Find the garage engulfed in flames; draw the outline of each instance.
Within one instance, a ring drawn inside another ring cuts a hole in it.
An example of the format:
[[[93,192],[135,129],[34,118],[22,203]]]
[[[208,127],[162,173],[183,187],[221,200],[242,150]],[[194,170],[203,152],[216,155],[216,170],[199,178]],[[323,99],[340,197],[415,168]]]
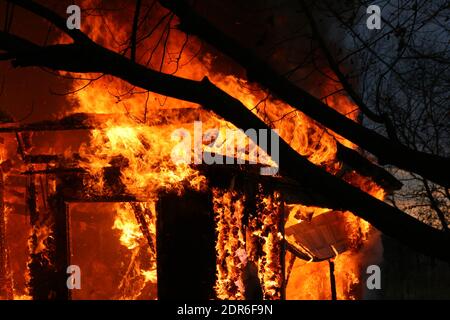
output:
[[[260,156],[256,165],[248,162],[252,154],[263,154],[259,147],[243,135],[227,139],[224,130],[236,127],[201,107],[131,87],[119,79],[103,75],[80,75],[64,73],[65,77],[74,77],[73,89],[61,114],[47,116],[52,120],[23,124],[6,124],[1,126],[0,227],[0,297],[7,299],[162,299],[182,297],[212,299],[359,299],[363,297],[362,272],[368,263],[377,259],[378,233],[366,222],[349,212],[340,212],[327,207],[318,190],[308,190],[299,183],[278,175],[260,175],[259,167],[277,165],[268,155]],[[138,60],[153,65],[157,60],[161,71],[198,80],[206,76],[216,85],[245,104],[247,108],[268,123],[300,154],[319,166],[380,199],[385,196],[384,186],[338,157],[338,143],[352,149],[356,147],[289,106],[271,97],[267,92],[237,75],[219,72],[214,68],[216,57],[202,49],[200,43],[175,28],[177,18],[160,9],[152,20],[170,19],[168,31],[154,32],[141,40],[142,54]],[[203,130],[216,129],[216,136],[202,135],[200,147],[204,155],[220,155],[243,160],[241,164],[174,163],[171,158],[179,140],[172,134],[181,128],[195,136],[194,121],[201,121]],[[84,31],[95,41],[118,52],[123,49],[120,44],[127,42],[129,31],[122,28],[116,12],[102,12],[103,20],[94,15],[86,16],[88,29]],[[345,97],[335,93],[326,103],[357,121],[357,108]],[[68,290],[66,281],[68,265],[78,265],[81,271],[81,289]],[[323,83],[319,91],[325,96],[337,90],[331,83]],[[235,140],[246,141],[245,150],[235,150]],[[105,33],[105,24],[108,19],[117,23],[107,25],[111,30]],[[164,46],[154,45],[165,40]]]

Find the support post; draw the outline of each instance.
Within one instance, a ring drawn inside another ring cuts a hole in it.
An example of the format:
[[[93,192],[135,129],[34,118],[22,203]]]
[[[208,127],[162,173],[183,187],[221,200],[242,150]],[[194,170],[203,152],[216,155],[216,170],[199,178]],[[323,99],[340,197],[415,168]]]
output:
[[[69,262],[69,248],[67,206],[64,201],[62,189],[62,182],[56,176],[56,188],[48,198],[42,201],[48,201],[47,209],[38,207],[37,202],[36,193],[35,176],[31,174],[27,186],[27,202],[30,215],[30,220],[33,230],[31,241],[30,251],[31,259],[29,264],[30,274],[30,292],[34,300],[68,300],[70,297],[66,282],[69,275],[66,272]]]
[[[181,299],[206,300],[214,298],[215,272],[216,263],[215,240],[215,227],[211,196],[210,194],[191,191],[187,191],[181,196],[172,193],[161,195],[157,205],[157,265],[158,287],[158,300],[164,300]]]
[[[13,299],[13,289],[10,269],[9,260],[9,255],[6,236],[6,215],[4,203],[4,181],[3,172],[0,167],[0,300],[3,299],[9,300]]]
[[[330,281],[331,290],[331,294],[332,300],[337,300],[336,287],[335,276],[334,271],[335,267],[333,259],[329,259],[328,261],[329,265]]]
[[[284,200],[282,195],[280,195],[280,199],[279,216],[280,214],[279,223],[279,231],[281,234],[282,238],[280,241],[280,259],[282,278],[281,291],[280,296],[281,300],[286,300],[286,287],[287,283],[286,274],[286,241],[284,241],[285,237],[285,232],[284,228],[285,224],[285,211]]]
[[[69,208],[64,199],[64,182],[60,180],[60,177],[57,177],[56,186],[56,192],[49,198],[50,209],[53,215],[55,223],[54,225],[55,249],[55,257],[54,261],[55,265],[55,272],[54,276],[56,300],[68,300],[71,298],[70,291],[67,286],[67,280],[69,276],[67,273],[67,268],[70,263],[70,250],[69,227]]]

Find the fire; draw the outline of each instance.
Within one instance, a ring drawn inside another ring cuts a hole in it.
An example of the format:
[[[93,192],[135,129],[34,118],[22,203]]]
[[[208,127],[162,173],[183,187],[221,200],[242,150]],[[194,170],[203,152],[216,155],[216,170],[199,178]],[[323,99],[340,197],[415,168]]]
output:
[[[266,195],[260,194],[257,204],[257,211],[253,220],[250,224],[250,228],[254,227],[253,234],[261,238],[262,242],[262,250],[263,254],[258,259],[259,278],[262,285],[264,299],[280,299],[282,294],[282,281],[283,283],[281,268],[281,244],[282,236],[279,231],[280,221],[283,217],[279,193],[275,192]]]
[[[246,200],[242,195],[235,191],[222,191],[214,188],[213,193],[214,210],[216,214],[217,238],[216,246],[217,254],[217,270],[216,293],[218,298],[230,300],[255,299],[259,294],[252,291],[260,291],[260,298],[269,299],[280,299],[282,287],[280,241],[282,237],[279,231],[281,212],[279,205],[279,194],[264,195],[261,191],[257,198],[255,212],[246,218],[244,213]],[[260,286],[254,283],[259,280]]]
[[[141,274],[145,277],[145,282],[149,282],[156,283],[157,279],[157,275],[156,268],[155,269],[149,270],[141,270]]]
[[[156,252],[154,247],[149,244],[155,243],[156,233],[154,203],[143,203],[133,206],[129,203],[119,205],[115,205],[116,215],[114,222],[113,229],[120,231],[120,243],[130,251],[132,255],[127,269],[119,285],[119,289],[122,293],[119,299],[135,299],[140,296],[145,286],[149,283],[157,284],[156,263]],[[147,213],[145,216],[145,224],[150,227],[148,229],[150,239],[147,239],[143,232],[143,225],[136,220],[136,210],[140,210]],[[142,266],[137,256],[142,252],[146,255],[145,261],[146,267]],[[140,278],[133,287],[130,282],[134,278]]]
[[[205,178],[190,166],[174,165],[168,157],[173,146],[169,134],[176,128],[192,120],[179,118],[163,126],[151,126],[151,119],[158,109],[171,110],[182,107],[197,108],[192,105],[152,93],[130,94],[130,87],[120,80],[104,76],[73,95],[76,112],[115,113],[125,113],[120,123],[113,121],[104,125],[106,129],[93,131],[91,141],[79,152],[87,161],[82,165],[98,178],[98,190],[104,185],[100,170],[111,165],[118,156],[127,159],[121,168],[121,180],[129,193],[139,196],[144,195],[155,201],[158,190],[168,188],[181,192],[188,185],[196,190],[205,186]],[[278,130],[281,136],[298,152],[314,163],[333,173],[341,169],[336,159],[336,141],[354,148],[350,142],[327,130],[290,106],[278,101],[256,85],[234,76],[213,71],[213,58],[207,54],[176,69],[176,75],[198,80],[207,75],[213,83],[244,103],[252,112]],[[217,279],[216,290],[219,299],[241,299],[246,295],[241,280],[246,260],[237,253],[246,251],[245,231],[242,227],[243,199],[231,192],[222,194],[216,190],[214,201],[217,218],[218,239],[216,246],[218,253]],[[114,227],[122,230],[121,241],[131,251],[139,245],[135,242],[143,237],[131,213],[118,211]],[[338,294],[339,298],[352,298],[349,288],[357,284],[358,278],[357,271],[347,267],[353,264],[352,252],[339,255],[336,259],[336,271],[344,269],[342,273],[338,272],[338,284],[348,289]],[[277,257],[265,256],[255,261],[259,268],[267,271],[259,274],[265,297],[277,296],[276,287],[280,280],[272,270]],[[278,232],[265,231],[273,223],[269,208],[275,210],[268,199],[264,199],[261,210],[269,212],[258,225],[263,226],[263,231],[252,236],[263,237],[263,252],[274,252],[273,248],[280,239]],[[355,244],[361,244],[368,236],[371,225],[348,212],[347,217],[348,231]],[[355,120],[358,114],[357,109],[344,95],[333,95],[326,100],[330,105]],[[88,17],[92,20],[88,34],[102,44],[117,50],[116,44],[120,41],[112,41],[108,34],[100,33],[99,20]],[[347,175],[345,179],[380,198],[384,192],[365,178]],[[300,277],[306,284],[302,291],[308,292],[309,288],[317,287],[317,279],[322,279],[318,274],[327,275],[323,267],[317,267],[305,273],[315,272],[317,276],[304,274]],[[185,39],[181,32],[174,30],[167,47],[174,52],[183,44]],[[204,123],[209,123],[211,127],[225,124],[223,120],[200,109],[196,109],[200,114]],[[164,53],[157,50],[153,57],[148,57],[144,52],[141,61],[160,61]],[[194,39],[185,50],[185,56],[193,56],[198,45]],[[167,59],[161,65],[163,71],[168,72],[174,68],[174,62]],[[113,33],[124,40],[128,31],[118,27]],[[210,148],[205,150],[222,153],[227,149],[225,140],[218,149]],[[310,207],[311,214],[316,215],[328,209]],[[330,84],[324,84],[322,91],[327,94],[331,91]],[[153,44],[151,36],[142,46]],[[74,86],[79,87],[83,84],[75,81]],[[295,210],[291,210],[289,214],[295,214]],[[175,16],[172,23],[177,24]],[[321,295],[313,298],[325,298]],[[247,257],[251,258],[251,254],[246,253]]]
[[[243,220],[244,199],[238,193],[229,191],[225,192],[216,189],[213,190],[214,198],[214,210],[216,214],[217,236],[216,248],[217,252],[217,272],[216,291],[218,299],[237,300],[245,298],[245,289],[242,282],[244,268],[247,262],[243,256],[238,253],[246,253],[245,244],[245,233],[243,229]]]
[[[143,233],[142,233],[131,209],[127,206],[116,206],[116,218],[114,222],[113,229],[120,230],[121,233],[120,238],[120,243],[130,250],[132,250],[140,246],[140,242],[142,242],[144,238]]]
[[[336,152],[336,145],[334,137],[329,134],[321,127],[308,117],[290,106],[270,96],[267,92],[256,85],[232,75],[213,74],[207,73],[211,80],[220,88],[239,100],[249,109],[259,117],[275,129],[278,129],[279,134],[292,148],[312,162],[318,165],[322,165],[335,158]]]
[[[85,186],[93,194],[110,196],[118,191],[134,197],[136,203],[128,202],[114,205],[115,215],[111,229],[117,231],[120,244],[128,250],[129,255],[123,276],[118,286],[118,299],[134,299],[140,296],[146,285],[157,283],[155,239],[156,235],[156,202],[160,192],[170,190],[182,194],[186,189],[203,190],[207,187],[207,178],[191,165],[174,163],[170,158],[177,141],[173,140],[172,133],[179,128],[185,128],[193,135],[192,121],[201,120],[205,128],[237,128],[198,106],[137,89],[119,79],[104,75],[65,74],[94,80],[73,80],[73,94],[66,98],[72,107],[66,114],[78,113],[111,114],[117,115],[104,123],[101,129],[91,130],[89,140],[78,149],[78,165],[89,173],[91,183]],[[279,299],[283,298],[282,242],[281,224],[288,226],[327,213],[330,209],[297,204],[283,207],[280,193],[260,189],[253,212],[246,212],[247,199],[237,191],[212,189],[217,236],[216,296],[220,299],[243,299],[250,296],[245,284],[252,277],[258,279],[263,299]],[[184,33],[175,29],[177,17],[170,17],[170,33],[164,50],[157,46],[157,31],[141,42],[137,50],[138,62],[167,73],[198,80],[206,76],[217,86],[242,102],[251,111],[279,132],[280,136],[300,154],[313,163],[335,174],[342,168],[336,158],[337,142],[355,149],[353,144],[323,127],[297,110],[273,97],[265,90],[237,76],[218,72],[214,66],[214,57],[210,54],[197,55],[201,43],[195,39],[186,40]],[[358,251],[372,234],[371,225],[349,212],[344,212],[345,222],[351,243],[350,250],[334,257],[338,299],[354,299],[360,297],[359,288],[360,270],[364,258]],[[309,263],[296,260],[292,269],[286,295],[288,299],[329,299],[329,271],[327,262]],[[130,32],[128,21],[121,23],[124,17],[132,16],[132,8],[119,12],[101,12],[105,19],[99,19],[96,15],[86,16],[83,31],[100,44],[119,52],[125,52]],[[46,221],[31,234],[30,253],[44,255],[53,238],[47,227],[51,221]],[[372,181],[353,172],[345,172],[343,179],[380,199],[384,199],[384,191]],[[337,94],[326,99],[330,106],[356,121],[358,112],[354,104],[343,95]],[[203,151],[229,154],[230,144],[223,133],[212,147],[202,136]],[[117,170],[116,181],[105,181],[104,169]],[[248,141],[245,157],[256,152],[263,153],[253,142]],[[336,90],[328,83],[324,83],[322,90],[325,95]],[[267,155],[257,160],[266,164],[275,165]],[[154,13],[155,21],[167,14],[163,9]],[[96,0],[84,1],[85,6],[95,8]],[[171,53],[179,52],[182,47],[184,52],[176,60]],[[111,32],[104,32],[104,23],[116,21],[108,24]],[[161,34],[164,25],[156,28]],[[144,262],[137,257],[145,254]]]

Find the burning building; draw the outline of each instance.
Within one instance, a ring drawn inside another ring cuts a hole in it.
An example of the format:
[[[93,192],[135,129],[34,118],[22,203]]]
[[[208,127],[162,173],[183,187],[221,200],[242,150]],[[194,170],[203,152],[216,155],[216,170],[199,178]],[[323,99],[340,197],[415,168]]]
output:
[[[70,79],[70,93],[64,96],[65,105],[53,113],[42,112],[40,120],[19,122],[5,118],[0,128],[2,157],[0,182],[0,297],[7,299],[165,299],[186,298],[209,299],[360,299],[364,297],[364,273],[368,265],[378,262],[381,257],[379,232],[369,223],[341,206],[320,188],[320,180],[312,187],[307,177],[303,182],[277,170],[290,160],[283,157],[274,162],[275,143],[260,138],[250,139],[227,117],[198,103],[174,99],[167,94],[144,90],[94,66],[85,73],[77,72],[76,67],[60,68],[59,77]],[[227,93],[230,98],[218,95],[224,102],[240,100],[246,111],[275,129],[287,145],[316,166],[379,200],[402,185],[389,173],[359,154],[358,146],[298,111],[246,77],[236,65],[225,69],[219,56],[210,48],[205,49],[199,40],[186,35],[177,16],[161,6],[143,7],[141,14],[149,17],[134,36],[134,47],[128,45],[133,32],[125,22],[133,15],[134,7],[124,5],[120,11],[102,10],[95,1],[84,1],[82,6],[89,9],[83,19],[82,30],[95,43],[121,55],[131,54],[133,60],[164,73],[201,81],[204,86],[212,86]],[[322,96],[329,96],[327,104],[354,122],[358,121],[358,107],[340,92],[334,83],[324,81],[315,89]],[[67,268],[72,265],[80,266],[81,289],[69,289]],[[173,161],[174,152],[183,159],[195,158],[195,151],[201,151],[202,158],[180,163]],[[198,134],[194,126],[200,121],[204,130],[195,141],[181,139]],[[57,34],[54,44],[70,44],[67,34]],[[261,174],[261,168],[275,168],[275,174]],[[175,149],[181,140],[187,143],[187,149]],[[233,136],[225,134],[227,128],[237,133]],[[314,177],[306,171],[301,175]]]

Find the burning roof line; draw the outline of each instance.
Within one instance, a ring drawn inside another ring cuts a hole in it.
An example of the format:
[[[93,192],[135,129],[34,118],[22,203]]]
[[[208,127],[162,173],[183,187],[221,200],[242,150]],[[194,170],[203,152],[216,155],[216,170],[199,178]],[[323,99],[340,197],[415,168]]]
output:
[[[49,120],[17,125],[6,125],[0,126],[0,133],[24,132],[31,131],[55,131],[78,130],[87,130],[100,129],[104,128],[106,122],[116,119],[123,119],[123,114],[101,114],[77,113],[54,120]],[[402,187],[402,183],[386,170],[378,166],[359,154],[358,152],[337,143],[337,159],[342,162],[345,167],[354,170],[362,175],[370,178],[382,187],[388,192],[400,189]],[[59,160],[58,156],[52,155],[26,155],[23,160],[30,163],[44,163]],[[196,108],[182,108],[178,109],[169,109],[176,113],[171,116],[176,117],[182,113],[191,112],[196,112]],[[150,125],[162,125],[169,122],[167,117],[165,117]]]

